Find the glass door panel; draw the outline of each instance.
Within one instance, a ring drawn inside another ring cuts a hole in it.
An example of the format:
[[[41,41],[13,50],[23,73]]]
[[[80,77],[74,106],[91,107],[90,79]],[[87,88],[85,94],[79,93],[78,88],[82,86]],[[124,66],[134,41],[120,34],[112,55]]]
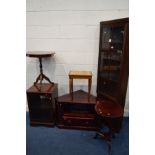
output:
[[[124,30],[124,26],[113,26],[115,27],[104,26],[101,31],[102,39],[101,44],[100,60],[100,64],[99,69],[101,73],[102,78],[107,78],[105,79],[111,80],[117,82],[119,79],[120,74],[121,60],[123,52],[123,44]]]
[[[112,41],[111,40],[110,36],[111,38],[110,33],[111,29],[108,25],[107,27],[102,27],[104,28],[100,31],[102,31],[101,36],[102,34],[101,39],[102,37],[101,44],[101,49],[108,50],[110,47],[110,42],[108,41]]]

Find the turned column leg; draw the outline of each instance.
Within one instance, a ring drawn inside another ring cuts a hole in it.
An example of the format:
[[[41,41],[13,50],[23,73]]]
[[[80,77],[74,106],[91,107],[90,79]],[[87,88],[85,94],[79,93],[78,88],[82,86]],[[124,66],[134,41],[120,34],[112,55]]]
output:
[[[42,84],[43,76],[42,77],[43,71],[42,62],[42,58],[39,58],[40,70],[40,84]]]

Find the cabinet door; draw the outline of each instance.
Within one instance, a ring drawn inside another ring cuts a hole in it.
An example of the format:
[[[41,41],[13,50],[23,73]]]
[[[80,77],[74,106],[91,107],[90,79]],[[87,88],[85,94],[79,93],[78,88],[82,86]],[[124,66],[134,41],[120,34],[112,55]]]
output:
[[[123,57],[125,45],[125,39],[126,23],[112,23],[108,24],[105,22],[106,23],[101,23],[100,32],[100,44],[99,51],[98,70],[98,84],[97,91],[98,93],[108,97],[116,98],[118,94],[118,90],[120,85],[120,81],[122,66],[123,66],[122,61],[123,63]]]
[[[49,120],[49,122],[53,120],[53,110],[51,100],[50,101],[51,95],[47,95],[49,96],[42,94],[44,95],[32,93],[29,93],[28,95],[27,93],[28,103],[30,113],[30,117],[32,121],[38,121],[42,122],[46,121],[48,122]]]

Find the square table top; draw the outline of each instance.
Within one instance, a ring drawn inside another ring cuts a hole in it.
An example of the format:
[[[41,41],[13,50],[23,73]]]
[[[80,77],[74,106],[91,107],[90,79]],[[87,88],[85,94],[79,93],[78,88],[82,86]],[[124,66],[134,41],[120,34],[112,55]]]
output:
[[[89,77],[87,78],[92,77],[92,72],[90,71],[73,71],[73,70],[69,72],[69,77],[75,78],[78,77],[76,78],[80,77],[78,78],[82,77],[80,78],[85,78]]]

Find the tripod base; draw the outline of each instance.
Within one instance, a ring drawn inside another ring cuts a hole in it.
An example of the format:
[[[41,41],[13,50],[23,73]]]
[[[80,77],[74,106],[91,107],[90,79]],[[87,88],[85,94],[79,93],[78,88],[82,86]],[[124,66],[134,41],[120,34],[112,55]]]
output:
[[[99,134],[100,137],[101,136],[105,141],[106,139],[106,141],[108,145],[108,154],[111,155],[112,155],[111,147],[113,146],[111,146],[112,144],[112,143],[111,139],[113,134],[109,131],[110,132],[104,132],[104,133],[100,131],[96,132],[96,135],[94,137],[95,140]]]
[[[38,77],[37,76],[35,83],[34,81],[34,86],[39,90],[37,91],[41,91],[41,86],[43,79],[44,79],[50,83],[51,84],[49,88],[50,90],[53,85],[54,87],[54,82],[51,82],[49,78],[42,73],[40,73]],[[38,87],[37,83],[39,83],[40,85],[40,87]],[[40,83],[39,82],[40,79]]]
[[[44,79],[50,83],[50,84],[54,85],[54,83],[50,81],[50,79],[42,73],[40,73],[38,77],[37,76],[35,83],[34,81],[34,85],[37,84],[40,79],[40,85],[42,83],[43,79]]]

